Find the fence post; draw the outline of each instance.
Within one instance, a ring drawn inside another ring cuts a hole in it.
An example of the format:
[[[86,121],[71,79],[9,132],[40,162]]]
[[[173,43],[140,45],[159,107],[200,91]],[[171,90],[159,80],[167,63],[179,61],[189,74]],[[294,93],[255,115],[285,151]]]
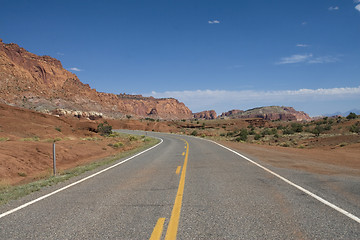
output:
[[[53,175],[56,176],[56,157],[55,144],[55,140],[53,143]]]

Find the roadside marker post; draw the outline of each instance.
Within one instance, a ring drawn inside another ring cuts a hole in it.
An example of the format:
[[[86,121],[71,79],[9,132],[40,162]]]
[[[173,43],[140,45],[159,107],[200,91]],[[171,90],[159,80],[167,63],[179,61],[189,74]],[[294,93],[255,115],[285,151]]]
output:
[[[55,144],[55,140],[53,143],[53,175],[56,176],[56,155]]]

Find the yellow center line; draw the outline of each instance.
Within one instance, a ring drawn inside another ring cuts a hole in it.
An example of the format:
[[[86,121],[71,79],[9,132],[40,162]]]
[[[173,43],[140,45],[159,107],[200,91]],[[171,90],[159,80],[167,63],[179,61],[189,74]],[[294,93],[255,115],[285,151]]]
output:
[[[150,240],[160,240],[162,234],[164,222],[165,222],[165,218],[159,218],[157,222],[150,238]]]
[[[165,240],[171,240],[176,239],[178,228],[180,216],[182,201],[184,189],[186,172],[187,166],[189,149],[189,145],[187,141],[185,140],[184,140],[186,144],[185,148],[187,149],[186,152],[185,158],[182,170],[178,189],[171,215],[170,219],[165,238]]]
[[[180,173],[181,167],[182,166],[178,166],[176,170],[176,174],[178,175]]]
[[[182,155],[183,157],[185,154],[185,152],[183,152]]]

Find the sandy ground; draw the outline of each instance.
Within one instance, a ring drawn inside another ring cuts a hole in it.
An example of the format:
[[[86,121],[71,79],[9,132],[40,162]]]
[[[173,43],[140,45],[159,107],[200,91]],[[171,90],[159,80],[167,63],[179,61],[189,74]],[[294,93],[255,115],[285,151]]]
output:
[[[134,148],[142,144],[141,139],[131,142],[127,136],[112,138],[103,137],[94,132],[98,124],[105,121],[101,119],[94,121],[83,119],[59,117],[48,115],[25,109],[0,104],[0,186],[26,183],[51,174],[52,170],[52,142],[56,138],[57,167],[60,171],[87,163]],[[360,175],[360,143],[358,143],[359,135],[332,138],[321,138],[309,140],[312,148],[291,148],[225,141],[220,142],[225,145],[278,167],[299,169],[307,171],[325,174],[341,174]],[[127,129],[179,133],[185,128],[193,132],[193,128],[189,128],[190,122],[176,121],[156,121],[129,119],[122,120],[107,120],[114,129]],[[247,123],[239,120],[221,121],[206,121],[205,133],[210,131],[208,127],[223,129],[220,124],[226,124],[226,128],[233,128],[246,127]],[[123,147],[115,148],[111,145],[119,142],[123,143]],[[350,144],[342,147],[338,144],[342,141]],[[202,123],[192,123],[201,127]]]
[[[284,168],[291,168],[298,169],[315,173],[326,174],[340,174],[360,176],[360,143],[354,144],[340,148],[334,148],[330,146],[318,148],[308,149],[288,148],[282,147],[261,145],[244,143],[239,143],[227,141],[221,141],[220,143],[245,154],[250,157],[254,156],[262,161],[274,166]]]
[[[102,120],[94,121],[57,117],[28,110],[0,104],[0,187],[10,185],[26,183],[52,174],[52,154],[53,139],[59,140],[56,145],[57,170],[60,171],[95,161],[99,159],[133,149],[143,144],[141,139],[130,141],[128,136],[111,137],[109,138],[101,136],[93,131]],[[124,145],[116,148],[110,145],[120,142]]]

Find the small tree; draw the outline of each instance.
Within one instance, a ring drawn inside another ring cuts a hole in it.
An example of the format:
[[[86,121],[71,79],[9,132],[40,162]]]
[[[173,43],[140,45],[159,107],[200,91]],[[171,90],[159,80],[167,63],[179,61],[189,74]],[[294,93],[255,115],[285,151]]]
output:
[[[302,124],[298,123],[292,123],[291,126],[292,131],[297,132],[302,132],[303,130],[303,128]]]
[[[324,128],[318,125],[312,130],[312,133],[316,135],[317,136],[319,136],[324,130]]]
[[[246,141],[248,136],[248,132],[247,129],[244,128],[242,129],[241,130],[238,137],[237,136],[236,141]]]
[[[112,132],[112,126],[111,126],[105,121],[104,123],[100,123],[97,128],[97,132],[101,134],[99,135],[105,136],[109,136]]]
[[[355,113],[351,112],[350,113],[346,118],[350,120],[351,119],[356,119],[357,117],[357,115]]]

